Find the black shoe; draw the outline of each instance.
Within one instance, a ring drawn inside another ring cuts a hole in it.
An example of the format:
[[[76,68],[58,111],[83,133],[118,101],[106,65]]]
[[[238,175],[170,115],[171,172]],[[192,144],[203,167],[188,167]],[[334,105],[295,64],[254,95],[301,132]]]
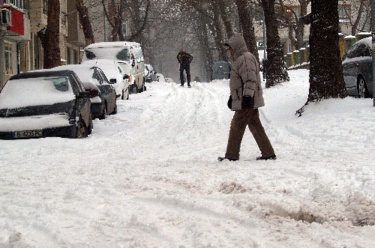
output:
[[[182,84],[179,86],[184,87],[184,85]]]
[[[222,162],[222,161],[226,160],[231,161],[238,161],[238,159],[232,159],[224,157],[218,157],[218,161]]]
[[[273,156],[269,156],[265,157],[266,156],[257,157],[256,160],[276,160],[276,155],[271,155]]]

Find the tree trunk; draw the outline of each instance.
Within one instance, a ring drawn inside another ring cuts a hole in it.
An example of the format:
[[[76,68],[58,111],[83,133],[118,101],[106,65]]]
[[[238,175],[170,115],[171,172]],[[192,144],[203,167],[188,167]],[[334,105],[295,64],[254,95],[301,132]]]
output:
[[[309,79],[310,83],[308,102],[314,102],[329,98],[342,98],[346,96],[346,91],[343,77],[339,46],[339,34],[338,0],[333,0],[329,1],[323,0],[312,0],[312,6],[310,36],[310,75]]]
[[[85,42],[86,46],[90,44],[95,43],[95,40],[92,28],[91,22],[90,22],[88,10],[86,6],[84,6],[83,0],[76,0],[76,7],[79,17],[80,24],[82,25],[83,31],[85,38]]]
[[[250,6],[251,5],[247,4],[248,1],[246,0],[235,0],[236,6],[237,4],[239,18],[243,33],[244,38],[247,46],[249,50],[256,58],[259,64],[259,55],[258,53],[256,40],[254,28],[253,23],[253,19],[251,15]]]
[[[216,37],[215,41],[217,48],[217,49],[219,52],[219,60],[222,60],[227,61],[228,59],[228,52],[224,45],[224,37],[220,20],[221,20],[220,15],[221,17],[219,2],[214,1],[212,4],[213,4],[213,13],[214,15],[213,20]]]
[[[48,0],[48,14],[47,25],[46,29],[38,33],[41,40],[44,51],[44,67],[46,69],[58,66],[61,64],[61,59],[59,42],[60,40],[60,0]]]
[[[286,66],[283,59],[283,51],[280,40],[280,37],[278,33],[278,29],[276,16],[275,9],[275,0],[261,0],[262,5],[265,17],[266,30],[267,46],[267,51],[266,82],[266,88],[268,88],[284,82],[289,81],[289,77]]]
[[[198,29],[196,33],[197,33],[198,39],[200,44],[199,47],[201,51],[201,59],[203,66],[201,69],[201,73],[203,77],[203,80],[208,82],[213,79],[212,78],[212,67],[213,61],[212,48],[211,50],[208,36],[209,37],[208,29],[207,25],[208,21],[207,19],[207,15],[202,15],[204,16],[197,15],[196,19],[197,21],[197,25]],[[200,17],[202,18],[199,20],[199,16]]]
[[[216,0],[219,6],[222,20],[223,20],[224,25],[227,37],[227,38],[231,37],[234,33],[232,26],[232,24],[229,18],[229,13],[227,13],[226,8],[227,10],[227,5],[225,5],[229,2],[226,0]]]

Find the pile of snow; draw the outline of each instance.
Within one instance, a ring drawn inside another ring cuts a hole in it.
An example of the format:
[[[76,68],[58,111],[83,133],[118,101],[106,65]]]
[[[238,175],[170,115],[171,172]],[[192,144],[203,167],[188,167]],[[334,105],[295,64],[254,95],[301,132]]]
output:
[[[261,155],[248,129],[243,139],[240,162],[218,162],[216,157],[224,155],[232,113],[226,106],[229,90],[228,81],[217,81],[210,83],[193,83],[192,88],[181,87],[177,84],[154,82],[147,85],[147,91],[140,94],[132,95],[129,101],[118,101],[118,113],[103,120],[95,120],[93,133],[86,139],[51,138],[9,141],[0,140],[0,247],[169,247],[173,248],[206,247],[306,247],[375,247],[375,172],[374,109],[371,99],[349,98],[323,101],[318,104],[309,104],[299,119],[294,113],[306,102],[308,91],[308,70],[289,71],[291,81],[264,91],[266,106],[261,109],[260,117],[278,156],[277,161],[256,161],[255,157]]]

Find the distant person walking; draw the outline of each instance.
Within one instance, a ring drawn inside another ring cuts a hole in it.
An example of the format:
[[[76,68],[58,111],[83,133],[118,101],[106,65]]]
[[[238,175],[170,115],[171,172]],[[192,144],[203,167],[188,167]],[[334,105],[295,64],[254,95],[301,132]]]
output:
[[[188,87],[191,87],[190,81],[191,83],[190,66],[191,61],[192,63],[193,58],[194,57],[190,54],[184,51],[184,49],[181,49],[177,56],[177,59],[180,65],[180,78],[181,86],[184,86],[185,81],[184,78],[184,70],[186,73]]]
[[[228,107],[235,112],[231,122],[228,142],[225,157],[219,157],[218,160],[221,161],[225,160],[234,161],[239,160],[241,143],[246,127],[248,126],[261,152],[261,156],[256,160],[275,160],[276,156],[259,118],[259,113],[258,108],[264,106],[263,91],[261,85],[259,64],[253,54],[249,52],[243,37],[241,33],[235,33],[225,45],[227,46],[233,59],[230,76],[230,98],[228,101]]]

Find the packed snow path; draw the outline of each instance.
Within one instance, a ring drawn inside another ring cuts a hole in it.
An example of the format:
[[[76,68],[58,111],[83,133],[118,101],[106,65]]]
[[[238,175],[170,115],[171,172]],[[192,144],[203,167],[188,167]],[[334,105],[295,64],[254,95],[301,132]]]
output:
[[[326,100],[318,104],[310,104],[300,119],[293,113],[306,102],[308,90],[308,70],[290,71],[291,81],[264,91],[266,106],[259,111],[262,122],[278,156],[277,161],[256,161],[255,157],[261,155],[250,133],[247,129],[242,144],[240,162],[218,162],[216,157],[224,155],[232,113],[226,106],[229,88],[228,81],[216,81],[209,83],[193,83],[192,89],[172,83],[150,83],[146,92],[131,96],[129,101],[118,100],[118,114],[109,116],[104,120],[95,120],[93,133],[86,139],[69,139],[53,138],[7,141],[0,140],[0,248],[59,247],[166,247],[174,248],[223,247],[279,247],[375,247],[375,172],[374,109],[371,99]]]

